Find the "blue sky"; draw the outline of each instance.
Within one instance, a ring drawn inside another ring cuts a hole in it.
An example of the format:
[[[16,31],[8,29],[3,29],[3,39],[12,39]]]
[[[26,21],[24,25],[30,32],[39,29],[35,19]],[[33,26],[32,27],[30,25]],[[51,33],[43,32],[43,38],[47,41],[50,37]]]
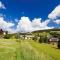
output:
[[[27,16],[31,18],[35,18],[35,17],[37,18],[42,17],[40,18],[46,19],[48,15],[56,6],[60,4],[60,0],[50,0],[52,1],[48,0],[1,0],[0,1],[2,1],[2,3],[4,3],[6,7],[6,10],[1,10],[0,13],[1,13],[5,14],[7,18],[15,19],[16,18],[20,18],[22,16]]]
[[[58,12],[60,7],[59,4],[60,6],[60,0],[0,0],[1,4],[0,2],[0,16],[4,17],[3,18],[2,21],[3,19],[6,23],[10,22],[8,23],[14,24],[14,26],[10,28],[12,29],[13,27],[13,31],[15,29],[20,30],[23,31],[21,30],[28,31],[29,31],[27,27],[27,26],[23,27],[20,26],[23,25],[24,26],[23,23],[21,24],[21,19],[23,21],[23,18],[25,22],[24,23],[26,23],[27,22],[29,24],[31,22],[33,27],[34,27],[35,30],[39,30],[40,27],[40,30],[42,26],[39,26],[37,25],[38,26],[34,25],[33,26],[33,21],[34,23],[35,24],[36,22],[40,24],[39,25],[41,24],[39,23],[43,23],[41,25],[44,25],[45,23],[47,29],[49,26],[49,28],[53,27],[56,28],[60,28],[60,23],[57,22],[60,22],[60,18],[59,20],[60,16],[60,14],[59,16],[60,12]],[[18,29],[17,28],[18,24],[20,24]],[[38,22],[38,21],[35,20],[40,20],[38,19],[42,20]],[[30,21],[28,22],[27,21],[28,19]],[[46,22],[47,20],[48,24]]]

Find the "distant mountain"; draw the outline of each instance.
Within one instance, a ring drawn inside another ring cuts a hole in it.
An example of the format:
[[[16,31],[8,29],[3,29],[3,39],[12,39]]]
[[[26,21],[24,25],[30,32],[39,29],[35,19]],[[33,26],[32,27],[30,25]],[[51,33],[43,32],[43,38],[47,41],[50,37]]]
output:
[[[53,29],[48,29],[40,30],[34,31],[31,33],[36,32],[44,32],[55,31],[60,31],[60,29],[59,28],[55,28]]]

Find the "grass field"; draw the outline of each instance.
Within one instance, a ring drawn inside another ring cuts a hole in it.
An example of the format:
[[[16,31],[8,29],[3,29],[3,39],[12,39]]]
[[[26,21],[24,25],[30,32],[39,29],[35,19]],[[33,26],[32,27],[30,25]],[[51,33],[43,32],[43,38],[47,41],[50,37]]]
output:
[[[17,42],[16,39],[0,39],[0,60],[60,60],[60,50],[56,48],[49,44],[42,44],[35,42],[31,40],[26,40]]]

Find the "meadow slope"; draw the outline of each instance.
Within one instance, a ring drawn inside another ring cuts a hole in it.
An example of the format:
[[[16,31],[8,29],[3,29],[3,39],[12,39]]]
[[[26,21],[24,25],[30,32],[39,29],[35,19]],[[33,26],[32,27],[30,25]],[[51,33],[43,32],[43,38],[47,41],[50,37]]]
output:
[[[42,44],[35,42],[31,40],[26,40],[22,41],[22,40],[18,42],[17,41],[16,39],[0,39],[0,60],[60,60],[60,50],[53,47],[51,46],[53,45],[46,44]]]

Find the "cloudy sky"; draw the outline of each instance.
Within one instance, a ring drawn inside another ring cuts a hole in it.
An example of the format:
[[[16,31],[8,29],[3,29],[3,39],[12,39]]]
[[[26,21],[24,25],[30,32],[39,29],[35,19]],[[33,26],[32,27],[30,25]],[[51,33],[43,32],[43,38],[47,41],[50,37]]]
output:
[[[7,31],[10,33],[19,32],[29,32],[37,30],[48,29],[56,28],[60,28],[60,0],[0,0],[0,29],[4,29],[2,30]]]

